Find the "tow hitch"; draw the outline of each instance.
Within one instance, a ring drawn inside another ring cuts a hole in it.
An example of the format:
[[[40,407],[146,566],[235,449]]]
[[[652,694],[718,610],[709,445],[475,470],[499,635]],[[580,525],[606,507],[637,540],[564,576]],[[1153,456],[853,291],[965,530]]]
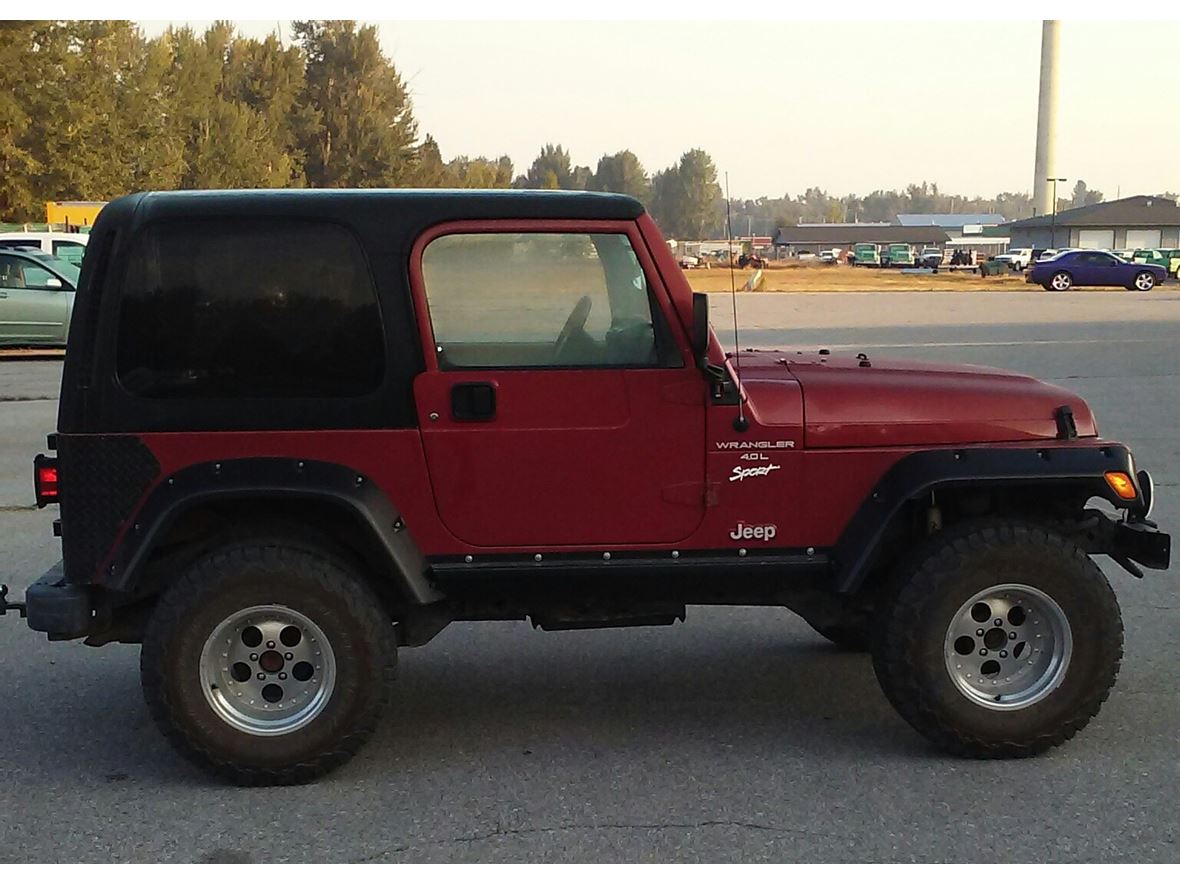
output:
[[[7,598],[8,590],[7,585],[0,584],[0,617],[12,611],[17,613],[22,618],[26,617],[26,604],[23,602],[9,602]]]

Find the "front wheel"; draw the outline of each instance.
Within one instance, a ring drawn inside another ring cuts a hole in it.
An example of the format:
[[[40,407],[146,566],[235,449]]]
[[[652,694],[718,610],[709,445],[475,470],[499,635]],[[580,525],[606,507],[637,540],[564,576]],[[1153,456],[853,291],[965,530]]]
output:
[[[1072,288],[1073,284],[1072,276],[1067,272],[1057,272],[1050,278],[1049,285],[1053,291],[1067,291]]]
[[[1156,284],[1156,279],[1154,274],[1150,272],[1141,272],[1135,275],[1133,282],[1133,286],[1136,290],[1145,292],[1153,289]]]
[[[282,538],[235,544],[214,551],[188,568],[160,597],[149,623],[141,654],[141,677],[146,701],[159,727],[180,751],[216,773],[244,785],[290,784],[310,780],[348,760],[372,733],[386,703],[396,661],[396,645],[390,617],[361,578],[342,561],[325,551]]]
[[[1122,657],[1123,629],[1117,601],[1103,573],[1077,545],[1052,530],[1033,524],[998,519],[967,522],[931,538],[900,577],[892,598],[882,611],[873,649],[874,668],[883,691],[902,717],[937,746],[956,754],[981,758],[1023,757],[1036,754],[1067,741],[1096,714],[1114,684]]]

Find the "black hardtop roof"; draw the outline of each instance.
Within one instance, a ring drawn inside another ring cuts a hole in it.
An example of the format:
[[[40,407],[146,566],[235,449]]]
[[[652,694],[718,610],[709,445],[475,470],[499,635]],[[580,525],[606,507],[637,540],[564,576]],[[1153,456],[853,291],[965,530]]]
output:
[[[627,195],[553,190],[473,189],[309,189],[208,190],[147,192],[118,199],[115,204],[134,202],[134,211],[141,221],[177,216],[210,215],[223,216],[328,214],[333,215],[395,211],[422,220],[442,221],[470,218],[541,219],[582,219],[633,220],[645,211],[639,201]]]

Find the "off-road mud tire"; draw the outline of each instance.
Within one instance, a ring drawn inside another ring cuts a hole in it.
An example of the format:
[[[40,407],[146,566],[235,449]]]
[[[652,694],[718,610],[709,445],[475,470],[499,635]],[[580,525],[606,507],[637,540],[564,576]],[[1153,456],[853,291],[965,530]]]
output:
[[[141,652],[141,683],[150,712],[163,733],[181,753],[216,774],[241,785],[262,786],[303,783],[319,777],[350,759],[372,734],[388,701],[396,666],[396,639],[389,615],[357,572],[328,550],[296,538],[266,537],[226,545],[197,560],[174,580],[161,595],[149,623]],[[299,612],[314,622],[331,644],[336,662],[334,689],[320,712],[295,732],[260,736],[241,731],[222,719],[205,698],[198,672],[203,647],[216,626],[236,612],[255,605],[283,605]]]
[[[1041,753],[1068,740],[1093,718],[1109,694],[1119,671],[1123,647],[1123,627],[1118,603],[1106,577],[1085,552],[1052,528],[1003,518],[968,521],[938,533],[922,544],[899,570],[882,603],[873,636],[873,665],[883,692],[902,717],[937,746],[956,755],[979,758],[1025,757]],[[945,647],[948,628],[957,611],[977,592],[1006,582],[1038,588],[1063,610],[1072,632],[1072,655],[1060,683],[1047,696],[1022,709],[988,709],[969,699],[949,676]]]

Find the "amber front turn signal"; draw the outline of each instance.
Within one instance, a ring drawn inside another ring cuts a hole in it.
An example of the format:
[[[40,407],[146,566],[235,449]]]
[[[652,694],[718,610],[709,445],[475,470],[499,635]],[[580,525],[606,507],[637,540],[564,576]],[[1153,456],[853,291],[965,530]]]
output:
[[[1135,500],[1138,496],[1134,483],[1131,478],[1127,473],[1115,471],[1109,471],[1105,473],[1105,479],[1112,490],[1123,500]]]

